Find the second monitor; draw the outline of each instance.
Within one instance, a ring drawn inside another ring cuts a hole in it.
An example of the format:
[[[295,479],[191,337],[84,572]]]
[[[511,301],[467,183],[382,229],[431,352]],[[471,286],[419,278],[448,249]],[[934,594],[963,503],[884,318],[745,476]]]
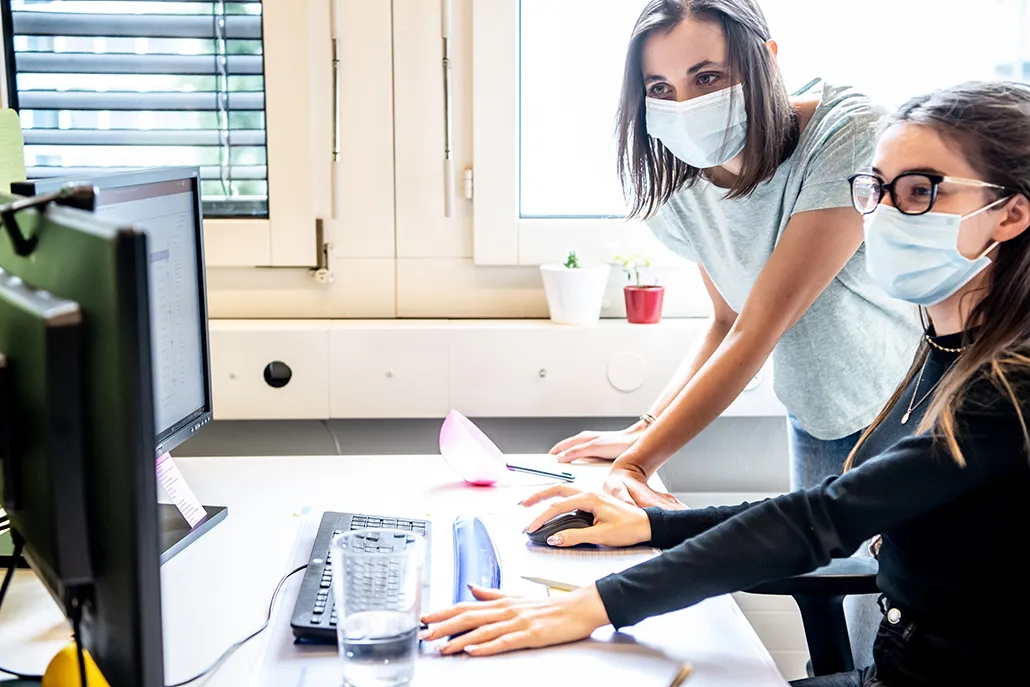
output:
[[[95,214],[118,223],[139,226],[148,238],[151,328],[155,424],[155,458],[176,448],[212,419],[212,399],[201,198],[200,169],[193,167],[174,167],[82,176],[39,179],[11,184],[12,193],[29,196],[52,192],[68,185],[91,185],[97,190]],[[163,504],[160,511],[162,536],[160,561],[165,562],[225,517],[225,507],[205,506],[206,516],[192,528],[175,506]]]

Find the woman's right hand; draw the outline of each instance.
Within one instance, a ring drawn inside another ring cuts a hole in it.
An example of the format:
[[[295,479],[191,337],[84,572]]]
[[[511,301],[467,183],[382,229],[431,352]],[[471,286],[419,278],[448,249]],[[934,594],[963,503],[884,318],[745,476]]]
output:
[[[622,430],[612,431],[598,431],[588,430],[563,440],[550,449],[549,453],[556,456],[559,463],[569,463],[581,458],[596,458],[614,460],[635,443],[642,435],[646,426],[641,422]]]
[[[551,546],[566,547],[581,544],[593,544],[617,547],[631,546],[651,540],[650,520],[646,512],[637,507],[618,500],[607,494],[583,491],[569,485],[556,485],[531,495],[521,503],[524,507],[529,507],[550,499],[558,498],[526,527],[526,532],[533,532],[549,520],[559,515],[577,510],[583,510],[594,514],[594,524],[588,528],[571,529],[556,533],[547,539]]]

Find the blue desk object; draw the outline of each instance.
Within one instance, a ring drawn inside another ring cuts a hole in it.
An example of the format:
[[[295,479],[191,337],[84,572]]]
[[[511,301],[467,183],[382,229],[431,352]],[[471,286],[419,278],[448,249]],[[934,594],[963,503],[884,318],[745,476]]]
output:
[[[469,588],[470,584],[489,589],[499,589],[501,581],[501,570],[496,550],[485,525],[479,517],[463,515],[455,519],[453,527],[454,573],[454,584],[453,603],[476,600]]]

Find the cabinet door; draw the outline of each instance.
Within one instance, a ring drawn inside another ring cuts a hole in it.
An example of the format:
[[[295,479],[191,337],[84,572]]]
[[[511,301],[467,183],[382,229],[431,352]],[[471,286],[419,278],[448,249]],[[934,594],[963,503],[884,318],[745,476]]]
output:
[[[395,328],[358,328],[344,325],[329,332],[331,378],[330,391],[330,408],[332,418],[441,418],[448,412],[448,332],[444,329],[399,327]]]
[[[272,328],[258,323],[249,329],[229,321],[225,327],[211,326],[212,375],[214,419],[323,419],[329,417],[329,379],[328,330],[323,326]]]
[[[667,382],[688,349],[697,328],[692,326],[637,328],[618,324],[593,328],[550,326],[521,329],[509,327],[462,332],[454,336],[451,347],[451,398],[455,407],[468,415],[481,416],[537,417],[578,416],[637,416],[647,408]]]

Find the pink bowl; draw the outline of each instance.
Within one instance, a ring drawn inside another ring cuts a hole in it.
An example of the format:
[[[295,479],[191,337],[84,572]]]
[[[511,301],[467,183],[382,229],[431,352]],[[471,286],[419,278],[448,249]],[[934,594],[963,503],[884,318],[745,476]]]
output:
[[[456,410],[451,410],[446,417],[440,432],[439,443],[441,454],[452,469],[468,483],[480,486],[489,486],[499,481],[507,470],[502,452],[476,425]]]

